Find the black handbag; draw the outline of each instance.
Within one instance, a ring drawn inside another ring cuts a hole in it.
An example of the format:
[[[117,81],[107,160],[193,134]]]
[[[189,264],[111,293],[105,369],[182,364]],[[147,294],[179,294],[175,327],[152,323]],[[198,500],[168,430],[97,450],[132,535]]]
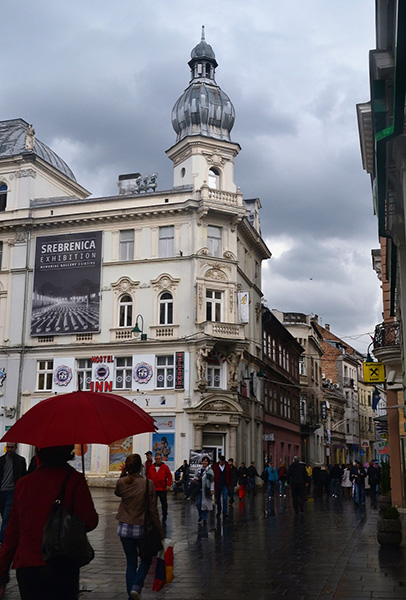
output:
[[[53,504],[49,515],[42,532],[42,544],[41,548],[43,560],[50,564],[55,563],[68,562],[78,567],[84,566],[90,563],[94,557],[94,551],[87,537],[85,525],[82,519],[68,512],[63,503],[64,495],[67,482],[70,476],[71,472],[69,471]]]
[[[145,498],[144,521],[144,527],[142,536],[138,539],[138,550],[141,558],[145,558],[154,556],[163,549],[163,547],[160,534],[154,524],[150,520],[150,511],[148,489],[148,480],[146,480]]]

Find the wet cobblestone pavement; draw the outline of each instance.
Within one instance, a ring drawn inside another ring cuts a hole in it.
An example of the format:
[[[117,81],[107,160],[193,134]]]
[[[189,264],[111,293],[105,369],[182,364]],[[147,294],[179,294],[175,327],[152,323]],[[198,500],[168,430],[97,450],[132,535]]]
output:
[[[213,511],[206,531],[198,526],[196,506],[170,494],[167,534],[175,543],[175,581],[158,592],[152,592],[153,567],[151,567],[142,596],[146,600],[221,600],[225,599],[264,600],[279,598],[286,600],[363,600],[367,599],[406,600],[406,547],[395,550],[381,549],[376,541],[377,510],[370,510],[368,497],[366,511],[356,509],[349,499],[327,499],[307,500],[303,514],[295,515],[288,499],[276,500],[276,515],[263,494],[259,492],[255,498],[249,497],[243,502],[236,501],[231,509],[227,520],[216,520]],[[128,599],[125,590],[125,563],[123,550],[117,536],[115,515],[119,501],[110,489],[93,488],[92,493],[100,518],[99,527],[89,536],[97,554],[95,560],[81,571],[82,600]],[[15,600],[19,598],[14,572],[4,595],[5,600]]]

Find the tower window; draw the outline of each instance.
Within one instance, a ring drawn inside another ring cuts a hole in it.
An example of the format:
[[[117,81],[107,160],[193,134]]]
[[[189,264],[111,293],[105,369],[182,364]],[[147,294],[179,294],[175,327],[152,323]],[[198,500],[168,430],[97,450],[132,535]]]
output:
[[[220,187],[220,173],[218,169],[214,168],[210,168],[209,170],[208,177],[208,183],[209,187],[215,189],[219,189]]]
[[[7,197],[7,185],[3,183],[1,184],[0,185],[0,212],[1,212],[5,211],[6,207]]]

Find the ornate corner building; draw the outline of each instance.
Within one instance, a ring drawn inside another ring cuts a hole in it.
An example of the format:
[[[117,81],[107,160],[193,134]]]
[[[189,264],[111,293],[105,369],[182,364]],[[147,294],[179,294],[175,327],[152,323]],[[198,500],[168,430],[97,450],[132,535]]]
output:
[[[4,409],[0,421],[1,433],[34,404],[53,394],[81,389],[121,393],[153,415],[159,432],[119,441],[111,448],[93,445],[84,459],[91,478],[103,484],[120,465],[126,454],[165,446],[164,456],[172,469],[188,457],[190,449],[206,449],[244,461],[262,461],[263,408],[260,385],[255,384],[256,373],[261,369],[262,346],[261,263],[271,255],[261,236],[258,199],[245,199],[234,181],[234,160],[241,148],[230,137],[235,115],[233,104],[215,81],[216,57],[203,35],[190,60],[191,81],[172,109],[172,122],[177,142],[166,152],[174,167],[173,188],[161,192],[157,188],[157,175],[144,177],[139,173],[119,175],[116,196],[95,198],[78,183],[66,163],[36,137],[33,127],[21,119],[0,122],[0,349],[2,378],[0,392]],[[255,381],[248,389],[243,383],[250,377]]]

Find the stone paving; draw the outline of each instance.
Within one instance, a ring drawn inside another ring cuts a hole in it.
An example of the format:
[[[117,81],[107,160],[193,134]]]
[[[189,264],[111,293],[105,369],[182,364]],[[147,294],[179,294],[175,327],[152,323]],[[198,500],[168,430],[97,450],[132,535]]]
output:
[[[406,599],[406,546],[396,550],[381,549],[376,540],[376,523],[378,511],[369,509],[369,497],[365,512],[355,507],[350,499],[311,499],[306,502],[304,513],[295,516],[288,498],[276,501],[275,512],[260,491],[255,498],[249,497],[243,502],[236,500],[227,520],[216,520],[213,512],[206,531],[198,526],[196,507],[178,496],[175,500],[170,493],[170,502],[167,533],[175,542],[175,581],[158,592],[152,592],[153,567],[150,571],[143,593],[144,600],[221,600],[225,599],[266,600],[275,598],[287,600],[355,600],[374,599],[389,600]],[[81,571],[82,600],[128,599],[125,590],[125,565],[124,554],[117,536],[115,515],[119,501],[110,489],[93,488],[92,492],[100,518],[99,527],[89,535],[96,552],[96,559]],[[19,596],[14,574],[4,596],[5,600],[17,600]]]

